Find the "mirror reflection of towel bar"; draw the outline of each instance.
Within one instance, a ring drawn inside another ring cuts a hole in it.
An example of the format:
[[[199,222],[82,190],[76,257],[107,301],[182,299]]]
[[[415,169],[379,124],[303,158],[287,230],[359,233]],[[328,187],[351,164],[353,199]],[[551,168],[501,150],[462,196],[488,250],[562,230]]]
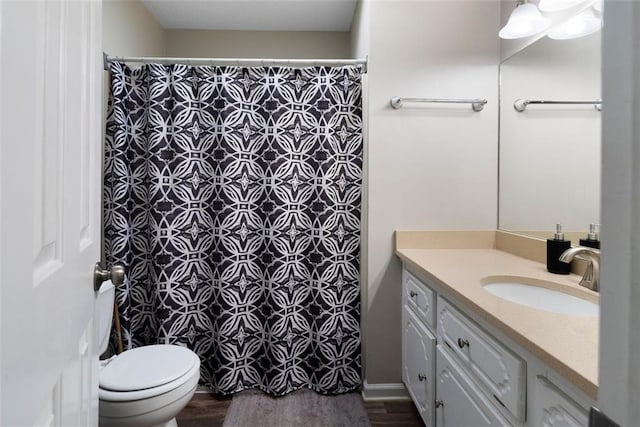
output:
[[[601,111],[602,100],[586,101],[572,101],[550,100],[536,100],[522,99],[518,99],[514,101],[514,109],[518,112],[524,112],[529,104],[534,104],[557,105],[579,105],[583,104],[590,105],[594,105],[594,107],[597,111]]]
[[[422,98],[415,98],[393,97],[390,101],[390,105],[395,109],[400,109],[403,105],[404,102],[419,103],[459,103],[472,104],[473,111],[478,112],[482,110],[487,103],[487,99],[444,99]]]

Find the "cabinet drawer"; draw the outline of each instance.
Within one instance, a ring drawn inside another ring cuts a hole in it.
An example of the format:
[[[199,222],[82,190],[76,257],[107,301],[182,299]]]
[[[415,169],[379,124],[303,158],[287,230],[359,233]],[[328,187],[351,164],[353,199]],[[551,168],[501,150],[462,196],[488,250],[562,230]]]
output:
[[[435,383],[434,379],[435,357],[435,337],[423,326],[423,322],[418,320],[416,315],[408,308],[404,306],[402,314],[403,329],[402,336],[402,378],[413,401],[427,427],[432,427],[434,423],[434,413]]]
[[[463,315],[442,297],[438,297],[438,334],[442,339],[444,343],[461,363],[468,368],[478,381],[482,385],[487,389],[489,397],[493,399],[495,403],[504,407],[519,421],[523,421],[525,417],[526,385],[526,366],[524,361],[509,351],[471,321]]]
[[[411,308],[418,316],[431,330],[435,330],[435,295],[432,290],[405,269],[403,272],[403,304]]]
[[[477,387],[468,378],[464,373],[443,350],[442,346],[437,345],[437,398],[439,407],[436,411],[437,427],[471,427],[494,426],[511,426]]]
[[[589,417],[587,411],[576,403],[543,377],[537,377],[535,387],[535,398],[533,406],[530,410],[531,418],[534,426],[556,426],[579,427],[587,427],[589,424]]]

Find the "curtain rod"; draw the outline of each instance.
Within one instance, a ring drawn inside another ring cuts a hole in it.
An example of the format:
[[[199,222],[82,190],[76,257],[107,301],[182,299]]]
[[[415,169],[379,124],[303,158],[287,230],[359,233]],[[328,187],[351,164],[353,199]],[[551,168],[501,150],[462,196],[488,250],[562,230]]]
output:
[[[151,63],[168,64],[202,65],[221,66],[291,66],[295,67],[308,66],[334,66],[361,65],[363,74],[367,72],[367,59],[270,59],[248,58],[184,58],[140,57],[124,57],[110,56],[103,52],[104,69],[108,71],[110,62],[131,62],[147,64]]]

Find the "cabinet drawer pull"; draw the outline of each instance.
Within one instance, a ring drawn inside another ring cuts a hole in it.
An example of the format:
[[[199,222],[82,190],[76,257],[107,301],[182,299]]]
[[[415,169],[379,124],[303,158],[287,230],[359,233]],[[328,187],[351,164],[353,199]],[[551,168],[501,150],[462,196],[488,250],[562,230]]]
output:
[[[440,407],[444,406],[444,404],[443,400],[438,400],[440,399],[436,400],[435,401],[435,406],[436,408],[440,408]]]
[[[419,373],[418,376],[418,378],[420,382],[425,381],[426,381],[427,377],[425,374]]]
[[[470,344],[468,340],[467,339],[459,338],[458,337],[457,343],[459,347],[459,348],[463,349],[466,345],[467,348]]]
[[[409,293],[409,294],[411,298],[415,298],[417,296],[417,292],[416,292],[412,290]]]

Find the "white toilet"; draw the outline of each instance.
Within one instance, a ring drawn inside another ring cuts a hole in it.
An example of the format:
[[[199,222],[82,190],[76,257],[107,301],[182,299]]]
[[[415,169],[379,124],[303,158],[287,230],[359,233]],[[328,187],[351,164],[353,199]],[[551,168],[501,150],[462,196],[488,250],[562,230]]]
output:
[[[151,345],[126,351],[109,359],[100,362],[99,375],[99,418],[100,426],[178,426],[174,418],[188,403],[196,390],[200,374],[200,362],[198,356],[188,348],[172,345]],[[111,328],[115,289],[110,281],[104,283],[99,291],[98,304],[100,352],[106,351]]]

